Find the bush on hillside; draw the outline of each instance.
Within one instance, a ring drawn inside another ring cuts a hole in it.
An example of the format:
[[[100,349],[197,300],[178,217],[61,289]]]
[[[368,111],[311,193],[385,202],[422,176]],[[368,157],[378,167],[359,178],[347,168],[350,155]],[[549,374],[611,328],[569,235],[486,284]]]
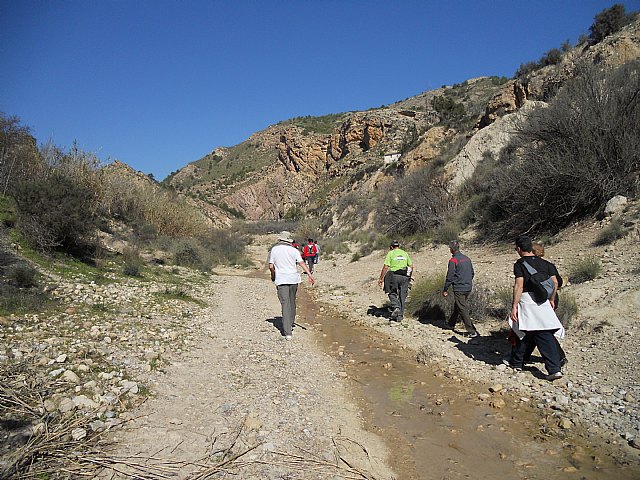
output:
[[[590,33],[589,38],[592,44],[598,43],[608,36],[619,31],[623,27],[628,24],[633,20],[633,14],[627,14],[624,5],[620,4],[615,4],[611,7],[604,10],[596,15],[593,23],[589,29]]]
[[[608,245],[625,236],[626,232],[620,219],[613,219],[611,223],[600,231],[595,240],[594,243],[595,246],[599,246]]]
[[[542,232],[555,233],[574,221],[596,213],[607,200],[618,194],[634,197],[640,190],[640,160],[637,153],[640,149],[640,61],[633,61],[615,70],[603,71],[593,66],[583,65],[577,77],[563,88],[547,108],[537,108],[518,128],[510,145],[506,147],[489,173],[486,169],[477,173],[483,176],[481,189],[483,209],[480,215],[484,232],[491,238],[513,238],[522,232],[533,234]]]
[[[13,192],[17,207],[16,222],[18,228],[26,240],[38,250],[45,251],[60,249],[74,253],[82,254],[87,252],[87,247],[92,245],[93,234],[97,224],[94,205],[95,199],[93,192],[65,177],[58,174],[53,174],[49,176],[30,181],[23,181],[16,185]]]
[[[29,265],[21,263],[17,263],[8,267],[6,271],[6,277],[16,286],[20,288],[29,288],[37,285],[36,281],[37,270]]]
[[[465,108],[463,104],[455,101],[452,97],[444,95],[433,98],[432,103],[432,107],[438,114],[442,123],[449,124],[461,119],[466,114]]]
[[[595,279],[599,275],[602,270],[602,265],[599,259],[593,256],[589,256],[578,260],[569,267],[569,281],[574,284],[583,283]]]
[[[447,184],[442,175],[437,169],[428,166],[421,169],[413,171],[389,187],[381,196],[377,211],[378,213],[377,220],[380,231],[391,236],[408,236],[418,233],[429,232],[445,224],[456,209],[456,200],[448,191]]]
[[[36,141],[28,127],[21,125],[19,117],[9,116],[0,111],[0,196],[4,197],[10,190],[13,184],[31,177],[33,171],[39,171],[43,165],[37,148]]]

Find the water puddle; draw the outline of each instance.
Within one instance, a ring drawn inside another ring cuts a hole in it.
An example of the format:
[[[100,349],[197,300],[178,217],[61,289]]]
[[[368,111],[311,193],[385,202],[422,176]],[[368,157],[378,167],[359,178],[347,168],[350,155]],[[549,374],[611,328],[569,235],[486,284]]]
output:
[[[581,444],[575,432],[565,439],[545,435],[541,428],[539,413],[507,396],[491,396],[504,400],[505,405],[498,408],[491,407],[491,400],[480,401],[478,394],[488,392],[485,386],[470,385],[434,372],[430,367],[416,363],[415,355],[401,349],[396,343],[370,328],[350,324],[328,305],[322,311],[306,292],[298,291],[300,323],[312,325],[325,349],[338,359],[351,382],[354,394],[364,415],[366,428],[380,435],[388,445],[391,465],[400,479],[534,479],[565,478],[569,479],[628,480],[639,478],[638,472],[614,464],[610,458]]]

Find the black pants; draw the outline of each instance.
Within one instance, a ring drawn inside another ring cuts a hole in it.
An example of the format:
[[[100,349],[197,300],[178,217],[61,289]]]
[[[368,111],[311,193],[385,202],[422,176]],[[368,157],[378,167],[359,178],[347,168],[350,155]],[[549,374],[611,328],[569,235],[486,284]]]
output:
[[[546,370],[550,375],[561,371],[561,359],[558,342],[554,335],[556,330],[541,330],[539,331],[529,331],[525,332],[525,337],[521,340],[517,339],[516,344],[512,349],[510,364],[514,367],[523,368],[524,364],[525,355],[528,349],[537,347],[544,361]]]

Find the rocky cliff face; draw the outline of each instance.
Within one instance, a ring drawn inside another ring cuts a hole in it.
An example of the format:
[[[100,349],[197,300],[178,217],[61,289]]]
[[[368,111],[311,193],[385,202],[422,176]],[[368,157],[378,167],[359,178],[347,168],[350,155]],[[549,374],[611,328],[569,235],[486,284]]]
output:
[[[327,202],[355,189],[363,195],[380,188],[398,172],[420,167],[442,156],[457,144],[464,145],[460,138],[468,140],[463,150],[447,154],[445,171],[455,191],[487,154],[497,155],[510,138],[510,124],[517,118],[511,116],[526,106],[521,116],[529,109],[536,108],[575,74],[577,64],[585,61],[609,66],[623,63],[640,57],[640,20],[636,22],[594,46],[581,45],[566,53],[559,64],[536,70],[526,78],[520,78],[501,83],[485,77],[429,91],[388,106],[364,112],[353,112],[342,115],[329,133],[319,133],[304,123],[292,121],[270,127],[251,136],[248,141],[265,162],[259,166],[251,166],[244,156],[233,152],[235,147],[215,149],[208,157],[227,164],[230,171],[245,162],[238,179],[228,178],[223,182],[206,179],[202,161],[187,165],[170,179],[170,184],[207,200],[207,205],[223,205],[242,214],[249,219],[280,219],[293,207],[303,209],[317,206],[313,199],[320,196]],[[446,96],[464,106],[465,117],[456,124],[447,123],[433,107],[435,98]],[[385,161],[385,154],[400,153],[400,160]]]

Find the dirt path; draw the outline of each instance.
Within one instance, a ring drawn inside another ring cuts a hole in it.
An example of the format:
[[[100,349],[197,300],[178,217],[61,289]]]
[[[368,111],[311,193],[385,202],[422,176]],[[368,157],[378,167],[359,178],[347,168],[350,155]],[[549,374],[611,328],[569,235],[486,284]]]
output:
[[[260,263],[257,275],[233,270],[218,273],[207,294],[213,305],[195,320],[200,331],[194,347],[149,385],[153,394],[126,429],[117,434],[121,455],[134,455],[156,463],[182,465],[178,478],[224,478],[229,471],[237,478],[294,479],[369,478],[373,479],[464,478],[555,478],[634,478],[638,462],[616,472],[616,462],[633,461],[634,449],[610,441],[605,445],[601,430],[589,432],[589,425],[581,425],[580,413],[567,407],[575,387],[570,384],[552,385],[526,373],[516,376],[499,368],[503,337],[489,338],[480,346],[473,346],[435,325],[423,324],[411,319],[399,326],[366,314],[368,305],[383,303],[384,296],[375,286],[380,260],[374,254],[351,266],[347,255],[320,262],[317,273],[318,287],[301,291],[298,321],[291,343],[283,340],[276,326],[281,307]],[[480,275],[509,281],[510,252],[472,250]],[[421,273],[446,266],[446,252],[434,250],[415,255]],[[253,256],[259,263],[267,249],[266,243],[253,246]],[[580,343],[570,343],[570,352],[580,358]],[[214,466],[238,456],[221,470]],[[618,379],[634,378],[633,369]],[[415,363],[417,353],[428,366]],[[606,372],[613,376],[616,366],[612,363]],[[481,325],[483,333],[495,326]],[[204,475],[219,471],[216,477]]]
[[[376,435],[363,431],[358,411],[350,399],[336,361],[324,354],[316,343],[313,331],[303,326],[294,327],[294,341],[284,341],[274,324],[281,309],[271,283],[264,278],[225,275],[211,288],[216,302],[199,320],[202,335],[197,347],[167,369],[150,388],[154,394],[137,413],[137,419],[115,438],[120,444],[119,455],[158,459],[164,462],[190,462],[180,470],[180,479],[199,471],[213,471],[210,465],[253,449],[226,467],[227,471],[240,471],[240,478],[298,478],[303,479],[366,478],[367,473],[384,480],[393,477],[385,462],[387,452],[383,443]]]

